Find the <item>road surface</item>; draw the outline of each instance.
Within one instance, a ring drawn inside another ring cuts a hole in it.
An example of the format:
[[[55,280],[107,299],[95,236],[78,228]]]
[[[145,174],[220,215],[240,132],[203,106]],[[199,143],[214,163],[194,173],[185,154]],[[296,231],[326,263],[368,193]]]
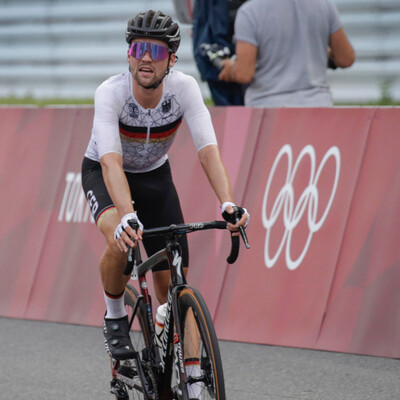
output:
[[[276,400],[392,400],[400,399],[400,360],[317,351],[240,343],[222,341],[220,345],[223,359],[227,394],[227,400],[251,400],[255,399]],[[0,399],[27,400],[37,399],[44,400],[114,400],[109,393],[109,361],[104,349],[102,333],[100,328],[33,321],[0,318]]]

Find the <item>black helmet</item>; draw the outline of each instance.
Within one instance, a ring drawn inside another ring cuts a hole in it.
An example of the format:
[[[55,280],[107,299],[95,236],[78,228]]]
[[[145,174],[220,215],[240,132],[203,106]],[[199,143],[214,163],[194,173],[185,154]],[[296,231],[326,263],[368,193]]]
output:
[[[167,44],[169,49],[175,54],[181,41],[180,30],[178,24],[173,21],[170,16],[169,16],[159,11],[148,10],[150,11],[140,13],[136,16],[128,21],[127,29],[125,35],[127,43],[130,45],[133,39],[147,37],[153,39],[161,40]]]

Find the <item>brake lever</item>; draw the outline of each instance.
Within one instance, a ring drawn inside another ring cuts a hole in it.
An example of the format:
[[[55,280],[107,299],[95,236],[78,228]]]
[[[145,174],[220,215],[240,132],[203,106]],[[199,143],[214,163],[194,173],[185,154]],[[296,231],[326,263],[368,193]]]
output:
[[[250,246],[248,240],[247,235],[243,226],[239,226],[239,231],[246,248],[250,250]],[[235,206],[233,207],[234,211],[235,221],[237,223],[240,221],[239,212],[238,208]]]
[[[133,276],[132,274],[133,279],[137,279],[136,267],[141,261],[137,249],[134,248],[129,246],[127,257],[127,263],[124,270],[124,275],[127,275],[125,276],[131,275],[133,270]],[[131,228],[132,228],[136,233],[139,227],[138,223],[133,220],[129,220],[128,223]],[[138,243],[136,243],[137,247]]]
[[[241,225],[239,228],[239,231],[245,245],[246,249],[250,249],[250,246],[248,240],[247,235],[244,228]]]
[[[133,255],[133,247],[129,247],[128,252],[127,258],[127,262],[123,273],[127,276],[132,274],[133,269],[134,271],[135,265],[135,261]]]

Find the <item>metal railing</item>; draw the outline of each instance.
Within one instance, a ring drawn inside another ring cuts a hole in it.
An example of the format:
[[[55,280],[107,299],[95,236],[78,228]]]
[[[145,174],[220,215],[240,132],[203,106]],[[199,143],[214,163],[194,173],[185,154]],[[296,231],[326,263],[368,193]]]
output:
[[[67,2],[59,0],[22,0],[15,2],[0,0],[0,97],[15,96],[91,98],[97,86],[110,76],[124,71],[127,67],[126,56],[127,46],[123,38],[127,20],[138,12],[149,8],[160,9],[175,16],[173,2],[165,0],[116,0],[112,2],[103,0],[71,0]],[[361,103],[378,100],[385,95],[400,102],[400,0],[336,0],[347,33],[356,51],[357,59],[351,69],[328,71],[328,79],[336,103]],[[209,95],[206,85],[201,82],[193,57],[189,25],[182,25],[182,43],[178,53],[179,59],[176,68],[193,76],[200,82],[204,97]]]

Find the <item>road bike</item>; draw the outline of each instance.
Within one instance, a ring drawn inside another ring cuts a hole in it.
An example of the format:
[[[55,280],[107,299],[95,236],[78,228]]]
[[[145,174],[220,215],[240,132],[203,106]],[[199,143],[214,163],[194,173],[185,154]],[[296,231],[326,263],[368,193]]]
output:
[[[142,262],[138,245],[128,255],[128,262],[124,272],[127,275],[136,275],[139,285],[140,293],[132,286],[128,284],[125,291],[125,302],[129,315],[130,327],[137,320],[138,331],[130,330],[132,343],[135,351],[133,360],[119,361],[111,358],[111,368],[112,372],[111,391],[117,400],[141,399],[148,400],[184,400],[201,399],[226,400],[222,362],[217,339],[212,320],[205,301],[197,289],[188,286],[183,272],[181,250],[177,239],[182,235],[195,231],[213,229],[226,229],[227,225],[226,221],[210,221],[198,223],[182,224],[144,230],[142,236],[147,237],[161,235],[165,237],[166,247]],[[168,293],[167,309],[160,346],[156,342],[156,335],[151,296],[149,292],[145,274],[165,259],[168,263],[171,275]],[[227,262],[232,263],[236,260],[239,250],[239,236],[232,236],[232,246]],[[240,232],[246,246],[249,247],[245,231],[241,227]]]

